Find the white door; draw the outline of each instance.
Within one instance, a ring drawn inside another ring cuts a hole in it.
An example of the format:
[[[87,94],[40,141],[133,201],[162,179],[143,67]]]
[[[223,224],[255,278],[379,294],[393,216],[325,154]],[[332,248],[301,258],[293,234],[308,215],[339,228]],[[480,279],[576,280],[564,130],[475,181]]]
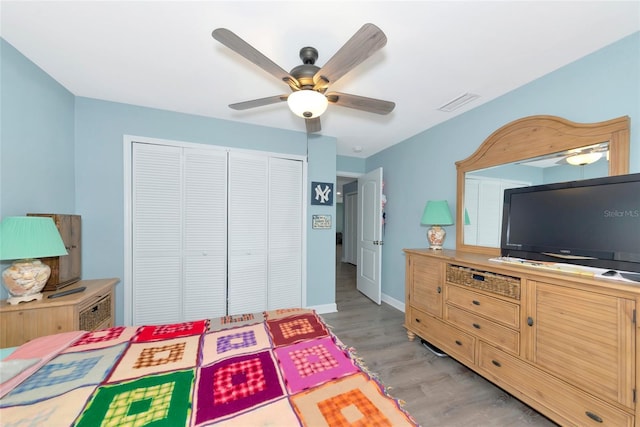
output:
[[[228,218],[228,315],[259,312],[267,309],[268,285],[267,265],[268,239],[268,157],[230,152],[229,157]]]
[[[221,316],[226,313],[226,194],[227,160],[225,151],[138,143],[134,143],[132,153],[132,295],[132,321],[133,325],[169,323]]]
[[[368,173],[362,177],[358,178],[358,238],[357,289],[377,304],[381,304],[381,271],[382,237],[382,167]]]

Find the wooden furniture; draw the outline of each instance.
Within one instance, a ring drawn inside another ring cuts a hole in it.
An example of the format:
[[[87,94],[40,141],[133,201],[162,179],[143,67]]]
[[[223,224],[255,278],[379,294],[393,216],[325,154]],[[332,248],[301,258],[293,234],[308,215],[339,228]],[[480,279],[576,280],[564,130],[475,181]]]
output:
[[[44,213],[40,214],[30,213],[26,216],[31,216],[48,217],[52,218],[61,235],[63,242],[68,253],[66,256],[41,258],[41,261],[47,264],[51,269],[51,275],[42,291],[54,291],[71,284],[81,279],[81,215],[53,214]]]
[[[630,120],[627,116],[601,122],[585,124],[577,123],[555,116],[541,115],[526,117],[509,123],[492,133],[470,157],[456,163],[457,171],[456,250],[494,255],[499,255],[499,248],[466,244],[464,238],[465,212],[464,208],[465,192],[465,174],[483,169],[539,157],[605,142],[609,143],[609,176],[629,173],[629,146]],[[482,227],[481,223],[476,226]]]
[[[55,292],[45,292],[42,300],[16,305],[10,305],[4,300],[0,301],[0,348],[19,346],[32,339],[42,336],[76,330],[97,330],[114,326],[115,313],[114,308],[115,298],[114,289],[119,279],[112,278],[108,279],[83,280],[67,287],[64,291],[80,287],[87,287],[84,291],[56,298],[47,298]]]
[[[640,342],[640,330],[636,322],[636,311],[640,304],[640,284],[595,278],[586,274],[559,272],[542,268],[490,261],[487,255],[446,250],[406,249],[405,327],[410,341],[419,336],[561,425],[586,426],[640,426],[640,407],[637,403],[636,391],[640,378],[640,353],[635,350]]]

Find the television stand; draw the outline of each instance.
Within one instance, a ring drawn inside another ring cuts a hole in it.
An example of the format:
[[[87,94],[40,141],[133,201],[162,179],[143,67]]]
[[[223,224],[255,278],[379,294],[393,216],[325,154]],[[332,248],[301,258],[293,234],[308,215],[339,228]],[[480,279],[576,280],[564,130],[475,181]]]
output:
[[[635,319],[640,308],[640,283],[625,279],[616,272],[616,278],[597,275],[570,274],[566,270],[491,261],[488,255],[447,250],[437,251],[422,248],[404,250],[406,256],[404,325],[409,341],[417,339],[427,347],[437,346],[441,351],[516,397],[560,425],[640,427],[640,405],[636,397],[640,376],[640,330]],[[602,274],[606,269],[594,269],[595,273]]]

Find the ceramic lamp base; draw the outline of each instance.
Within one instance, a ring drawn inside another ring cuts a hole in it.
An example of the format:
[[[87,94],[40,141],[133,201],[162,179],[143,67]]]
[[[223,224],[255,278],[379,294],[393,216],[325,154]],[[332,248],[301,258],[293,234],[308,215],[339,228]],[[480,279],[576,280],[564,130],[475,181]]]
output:
[[[16,304],[29,301],[42,299],[41,291],[49,278],[51,271],[50,267],[39,260],[30,259],[17,261],[3,271],[2,276],[3,282],[11,297],[6,301],[11,304]]]
[[[16,297],[11,297],[6,300],[8,304],[15,305],[16,305],[22,302],[27,302],[35,300],[40,300],[44,297],[42,293],[38,293],[34,294]]]
[[[434,250],[442,250],[443,248],[442,246],[445,240],[446,232],[443,228],[437,225],[432,225],[427,232],[427,238],[430,244],[429,249]]]

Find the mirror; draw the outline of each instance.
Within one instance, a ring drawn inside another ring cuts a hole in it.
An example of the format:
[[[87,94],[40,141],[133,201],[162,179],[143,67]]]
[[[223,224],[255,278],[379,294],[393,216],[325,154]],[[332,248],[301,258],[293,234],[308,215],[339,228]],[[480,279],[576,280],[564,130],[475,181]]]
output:
[[[555,116],[530,116],[507,124],[490,135],[470,157],[456,163],[457,173],[456,246],[459,251],[482,253],[494,256],[499,255],[502,195],[504,189],[511,187],[581,179],[607,175],[628,174],[629,140],[629,118],[625,117],[592,124],[579,124]],[[588,152],[600,153],[600,158],[589,165],[583,160],[578,160],[576,165],[567,164],[567,158]]]

